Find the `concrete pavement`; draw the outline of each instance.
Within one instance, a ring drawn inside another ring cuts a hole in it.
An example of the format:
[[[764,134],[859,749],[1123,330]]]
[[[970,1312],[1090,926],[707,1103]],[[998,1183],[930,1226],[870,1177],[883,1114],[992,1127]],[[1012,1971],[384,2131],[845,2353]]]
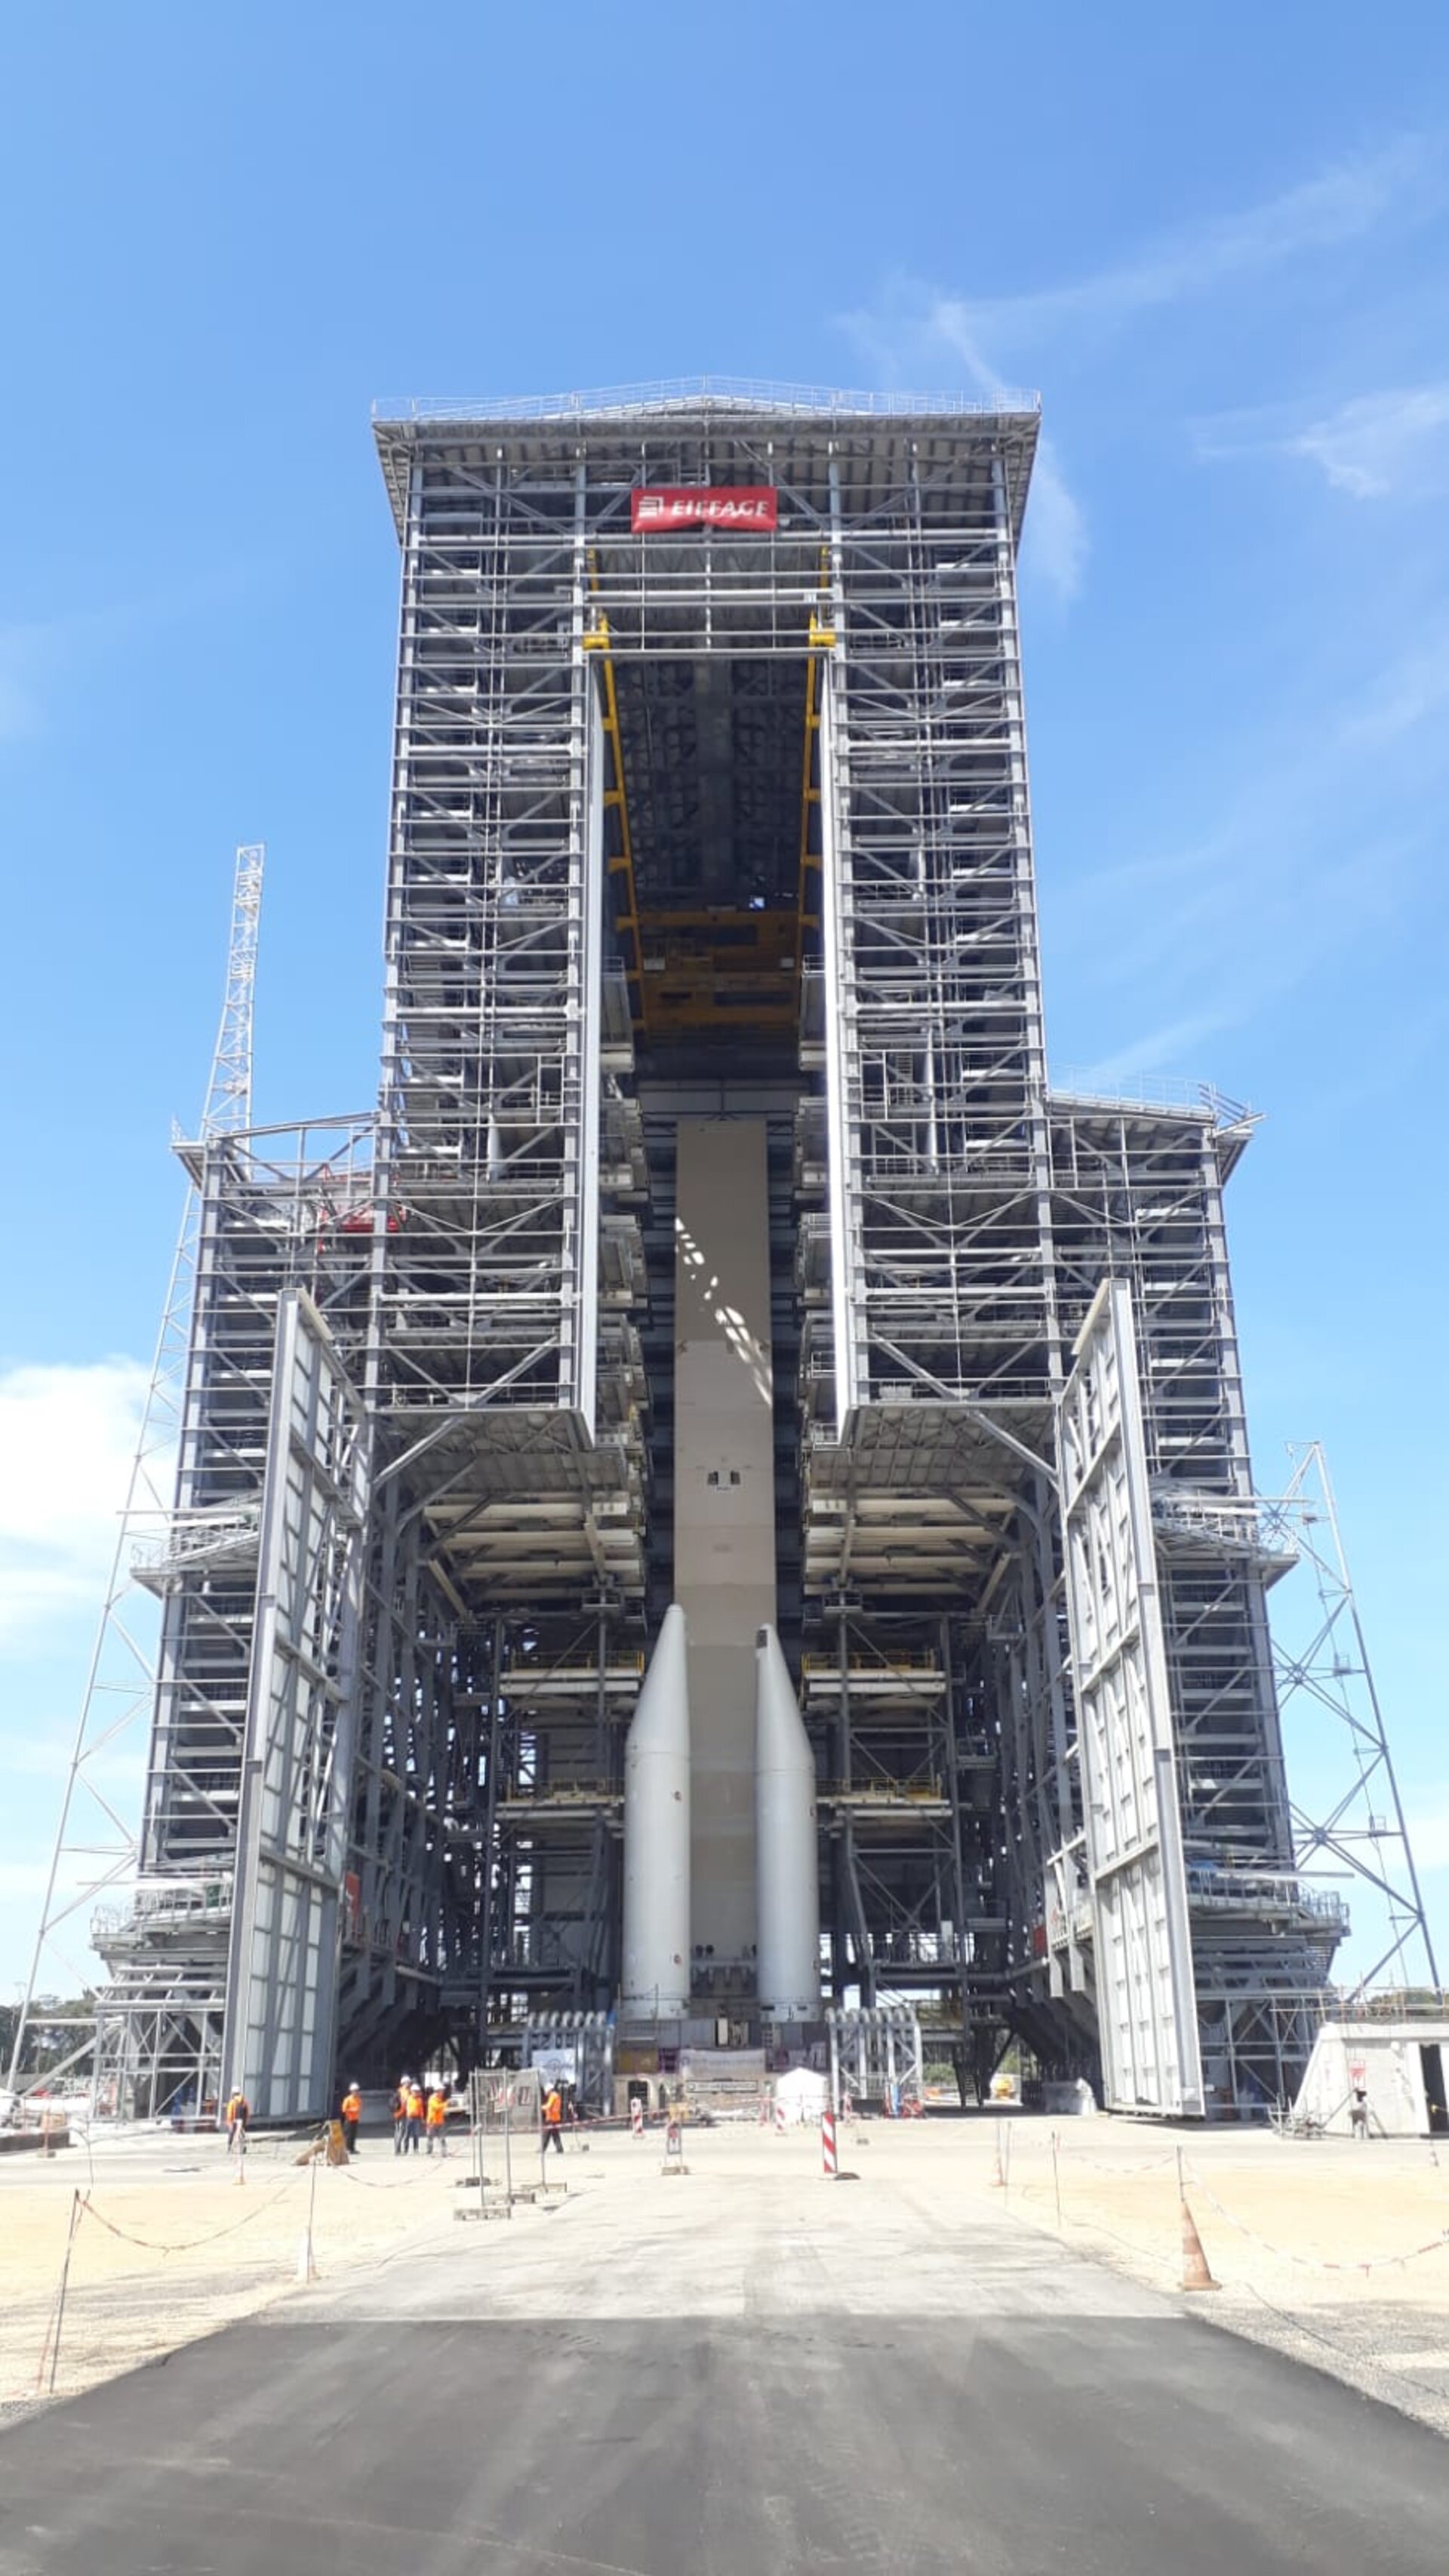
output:
[[[824,2184],[813,2137],[775,2141],[714,2132],[689,2139],[690,2176],[663,2179],[656,2142],[616,2140],[565,2160],[568,2200],[487,2225],[453,2223],[336,2288],[330,2284],[0,2436],[0,2576],[399,2576],[580,2571],[580,2576],[795,2576],[795,2571],[992,2570],[992,2576],[1254,2576],[1307,2568],[1323,2576],[1441,2576],[1449,2540],[1449,2450],[1433,2435],[1322,2377],[1214,2331],[1171,2301],[1105,2272],[953,2184],[939,2151],[886,2137],[854,2156],[862,2182]]]

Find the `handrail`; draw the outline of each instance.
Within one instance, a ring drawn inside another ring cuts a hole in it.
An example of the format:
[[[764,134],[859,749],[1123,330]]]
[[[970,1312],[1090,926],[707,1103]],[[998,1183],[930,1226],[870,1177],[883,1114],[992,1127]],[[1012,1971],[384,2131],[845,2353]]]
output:
[[[925,416],[980,418],[1040,413],[1041,397],[1037,392],[1003,390],[989,399],[956,391],[915,394],[886,391],[860,391],[773,383],[768,380],[705,375],[689,378],[652,380],[632,385],[541,396],[489,398],[384,398],[374,402],[371,415],[377,424],[568,420],[644,410],[672,411],[692,405],[832,416],[853,414],[885,419]]]

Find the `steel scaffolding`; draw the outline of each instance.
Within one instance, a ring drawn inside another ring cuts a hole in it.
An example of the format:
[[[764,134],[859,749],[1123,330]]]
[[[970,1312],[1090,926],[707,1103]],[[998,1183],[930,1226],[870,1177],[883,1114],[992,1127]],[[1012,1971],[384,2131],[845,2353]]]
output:
[[[149,1898],[157,1949],[154,1978],[126,1929],[142,1902],[131,1895],[141,1858],[135,1817],[109,1775],[117,1759],[130,1760],[140,1733],[154,1722],[159,1669],[157,1623],[146,1570],[170,1540],[188,1385],[194,1366],[193,1328],[201,1259],[201,1211],[193,1153],[186,1155],[187,1186],[148,1386],[104,1601],[85,1680],[28,1985],[16,2026],[9,2081],[19,2080],[32,2005],[55,1975],[87,1987],[86,1943],[117,1964],[111,1990],[99,1997],[100,2046],[93,2031],[76,2052],[109,2108],[116,2109],[123,2070],[130,2097],[160,2112],[182,2091],[198,2099],[215,2077],[220,2034],[214,1922],[198,1924],[194,1889],[169,1920],[162,1890]],[[266,851],[250,843],[235,852],[224,996],[198,1135],[213,1142],[251,1123],[253,997]]]
[[[1392,1778],[1376,1701],[1345,1714],[1359,1805],[1310,1830],[1286,1783],[1266,1594],[1312,1542],[1252,1484],[1222,1198],[1254,1121],[1212,1093],[1153,1105],[1047,1080],[1014,562],[1039,426],[1034,404],[862,398],[709,383],[541,403],[401,407],[376,424],[403,560],[380,1107],[374,1116],[259,1133],[237,1106],[183,1151],[199,1214],[176,1489],[136,1578],[162,1610],[138,1887],[105,1921],[101,2078],[112,2105],[155,2112],[239,2079],[276,2116],[323,2108],[338,2047],[358,2073],[434,2049],[521,2059],[536,2032],[609,2013],[619,1993],[623,1738],[674,1578],[676,1177],[683,1120],[749,1117],[765,1135],[777,1622],[816,1757],[825,1984],[833,2013],[918,2014],[979,2088],[1013,2034],[1053,2073],[1105,2072],[1114,2099],[1242,2114],[1294,2091],[1346,1913],[1304,1870],[1372,1847],[1400,1958],[1422,1912],[1372,1799]],[[640,490],[767,497],[760,522],[637,529]],[[750,1967],[692,1961],[691,2015],[750,2021]],[[1321,1643],[1354,1616],[1329,1566]],[[1277,1686],[1315,1686],[1313,1650]]]

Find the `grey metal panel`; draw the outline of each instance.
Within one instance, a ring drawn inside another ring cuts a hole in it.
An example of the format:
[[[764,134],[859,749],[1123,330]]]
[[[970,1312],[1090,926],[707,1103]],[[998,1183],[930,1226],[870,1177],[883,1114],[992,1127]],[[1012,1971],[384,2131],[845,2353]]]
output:
[[[1141,1414],[1131,1292],[1124,1281],[1106,1281],[1099,1290],[1076,1342],[1076,1362],[1058,1408],[1058,1450],[1066,1550],[1067,1593],[1078,1716],[1087,1863],[1094,1919],[1097,2001],[1107,2106],[1166,2115],[1200,2115],[1204,2107],[1170,1705]]]
[[[680,1120],[675,1228],[674,1404],[674,1591],[688,1621],[693,1800],[692,1939],[717,1969],[745,1964],[756,1940],[755,1769],[756,1637],[777,1615],[767,1122],[735,1118]]]
[[[328,2109],[332,2085],[341,1900],[354,1754],[355,1697],[368,1467],[364,1412],[317,1309],[305,1294],[292,1290],[279,1299],[255,1634],[246,1724],[235,1910],[229,1959],[225,2082],[242,2086],[259,2118],[318,2117]]]

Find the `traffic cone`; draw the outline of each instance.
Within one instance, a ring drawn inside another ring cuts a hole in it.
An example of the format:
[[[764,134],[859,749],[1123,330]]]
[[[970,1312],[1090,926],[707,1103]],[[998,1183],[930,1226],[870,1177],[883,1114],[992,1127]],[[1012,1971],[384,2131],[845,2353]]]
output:
[[[1211,2274],[1200,2236],[1185,2197],[1181,2200],[1182,2242],[1182,2276],[1181,2287],[1184,2292],[1217,2291],[1221,2286]]]

